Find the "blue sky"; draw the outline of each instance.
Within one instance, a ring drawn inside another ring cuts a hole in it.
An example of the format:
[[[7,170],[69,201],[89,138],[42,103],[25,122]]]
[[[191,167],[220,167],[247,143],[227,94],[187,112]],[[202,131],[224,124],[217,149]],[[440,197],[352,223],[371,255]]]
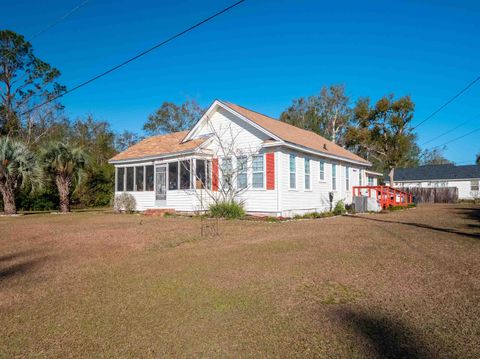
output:
[[[476,1],[432,0],[402,1],[358,1],[248,0],[239,7],[112,74],[63,98],[68,116],[74,118],[92,113],[96,118],[109,121],[116,131],[128,130],[140,132],[147,117],[164,101],[182,102],[187,98],[193,98],[206,107],[215,98],[227,100],[275,117],[290,104],[292,99],[317,93],[324,84],[343,83],[352,99],[369,95],[374,101],[385,94],[411,95],[416,105],[414,124],[419,122],[480,74],[479,64],[480,4]],[[87,4],[61,23],[32,40],[36,55],[60,69],[62,73],[61,82],[70,88],[234,2],[222,0],[211,1],[89,0]],[[28,1],[4,1],[0,15],[0,26],[24,34],[28,39],[83,1],[73,0]],[[466,124],[427,146],[435,146],[480,127],[480,82],[464,95],[418,129],[420,144],[468,120]],[[451,143],[445,153],[448,158],[457,162],[472,161],[480,149],[480,131],[462,140]]]

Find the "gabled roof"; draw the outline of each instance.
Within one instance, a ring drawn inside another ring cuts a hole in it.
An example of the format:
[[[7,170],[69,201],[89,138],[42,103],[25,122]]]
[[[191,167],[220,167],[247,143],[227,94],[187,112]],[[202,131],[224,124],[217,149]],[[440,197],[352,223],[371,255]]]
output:
[[[110,161],[119,161],[152,157],[184,152],[191,151],[195,149],[205,142],[208,138],[201,138],[192,140],[185,142],[181,142],[188,132],[189,131],[182,131],[164,135],[149,137],[132,146],[110,159]]]
[[[411,168],[401,168],[395,169],[394,178],[395,182],[400,181],[424,181],[443,180],[466,179],[480,179],[480,165],[470,165],[456,166],[452,164],[446,164],[442,165],[428,165]]]
[[[328,155],[358,162],[370,166],[370,162],[319,135],[311,131],[305,130],[278,120],[229,102],[219,101],[224,105],[252,121],[259,126],[277,136],[284,141],[292,144],[301,146]]]

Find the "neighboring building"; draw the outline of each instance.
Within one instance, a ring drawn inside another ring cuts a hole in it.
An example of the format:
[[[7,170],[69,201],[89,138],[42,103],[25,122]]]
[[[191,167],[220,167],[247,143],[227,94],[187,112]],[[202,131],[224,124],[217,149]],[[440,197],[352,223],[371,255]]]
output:
[[[312,132],[301,129],[239,106],[216,99],[192,130],[147,138],[109,160],[116,167],[115,193],[128,192],[136,198],[138,210],[157,208],[166,208],[178,211],[194,212],[208,208],[212,195],[221,196],[223,185],[227,189],[229,182],[243,189],[237,199],[244,202],[247,212],[255,214],[290,216],[315,211],[324,211],[330,208],[329,192],[333,192],[333,207],[339,199],[349,204],[352,200],[352,185],[377,185],[377,174],[369,170],[371,164],[362,158]]]
[[[479,194],[480,169],[480,165],[471,165],[457,166],[453,164],[445,164],[441,165],[428,165],[411,168],[395,169],[394,181],[396,186],[401,187],[457,187],[458,191],[459,199],[469,199],[478,198]]]

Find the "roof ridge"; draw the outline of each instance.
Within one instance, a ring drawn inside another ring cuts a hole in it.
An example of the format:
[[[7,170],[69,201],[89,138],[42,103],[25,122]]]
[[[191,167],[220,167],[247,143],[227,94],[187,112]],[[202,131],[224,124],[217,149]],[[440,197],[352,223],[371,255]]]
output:
[[[349,150],[348,150],[344,147],[315,132],[310,130],[307,130],[291,124],[269,116],[254,110],[252,110],[243,106],[239,105],[226,101],[220,101],[223,103],[227,105],[227,106],[230,104],[244,109],[248,111],[253,112],[284,125],[294,128],[295,130],[299,130],[310,134],[313,134],[320,137],[326,141],[330,144],[337,146],[341,148],[350,152]]]

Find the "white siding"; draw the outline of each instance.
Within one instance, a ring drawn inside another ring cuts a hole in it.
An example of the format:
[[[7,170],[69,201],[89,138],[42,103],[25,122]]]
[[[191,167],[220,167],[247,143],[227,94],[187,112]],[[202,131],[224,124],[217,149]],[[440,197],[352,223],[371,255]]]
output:
[[[457,187],[458,191],[459,199],[463,199],[467,200],[474,199],[475,194],[471,189],[471,180],[470,179],[466,180],[449,180],[427,181],[421,181],[399,182],[395,182],[396,187],[421,187],[425,188],[438,187]]]
[[[132,191],[125,192],[130,194],[135,198],[136,202],[136,209],[139,211],[144,211],[150,208],[155,208],[155,194],[153,191],[137,192],[133,191]],[[124,192],[117,192],[116,190],[115,195],[119,195]]]
[[[332,166],[335,162],[337,166],[336,174],[337,180],[337,188],[334,192],[332,207],[341,199],[347,204],[351,203],[352,199],[352,187],[358,184],[358,171],[363,169],[354,165],[347,165],[350,169],[350,187],[347,192],[345,179],[346,169],[345,163],[334,161],[316,156],[309,156],[299,152],[283,150],[278,152],[279,174],[278,180],[280,193],[280,209],[283,216],[291,216],[316,211],[320,212],[330,210],[330,205],[329,194],[332,190]],[[296,155],[296,188],[291,190],[290,186],[290,154]],[[310,178],[311,184],[310,189],[305,189],[304,161],[306,157],[310,159]],[[325,176],[324,181],[320,180],[320,161],[324,161],[324,168]]]
[[[329,193],[332,189],[331,180],[333,163],[337,163],[337,188],[334,194],[333,206],[340,200],[351,203],[351,187],[358,184],[358,171],[361,167],[354,165],[349,165],[350,171],[350,188],[346,190],[345,179],[346,163],[323,158],[316,156],[308,156],[300,152],[294,152],[278,147],[267,150],[275,152],[275,190],[266,190],[266,160],[264,160],[265,167],[264,180],[265,189],[251,189],[252,179],[252,170],[248,169],[248,180],[249,188],[241,194],[239,199],[244,202],[246,210],[251,213],[258,214],[291,216],[314,211],[325,211],[330,209]],[[201,127],[196,130],[194,137],[207,135],[213,132],[222,137],[222,143],[234,142],[237,155],[246,154],[251,161],[251,155],[265,152],[262,146],[269,137],[253,126],[238,118],[221,107],[211,115],[209,121],[210,125]],[[172,208],[178,211],[191,212],[201,210],[200,195],[193,190],[179,190],[171,191],[167,190],[166,208]],[[155,208],[155,192],[129,192],[137,199],[137,209],[141,211],[150,208]],[[289,189],[289,153],[294,153],[296,157],[296,179],[297,189]],[[223,152],[214,139],[208,146],[207,151],[221,161]],[[305,190],[304,165],[305,156],[310,158],[310,189]],[[325,164],[325,179],[321,182],[319,163],[321,159]],[[203,203],[203,209],[207,208],[211,200],[206,194]],[[366,176],[363,171],[363,185],[367,184]],[[159,164],[163,161],[157,160],[154,164]],[[120,166],[128,166],[127,163]]]

